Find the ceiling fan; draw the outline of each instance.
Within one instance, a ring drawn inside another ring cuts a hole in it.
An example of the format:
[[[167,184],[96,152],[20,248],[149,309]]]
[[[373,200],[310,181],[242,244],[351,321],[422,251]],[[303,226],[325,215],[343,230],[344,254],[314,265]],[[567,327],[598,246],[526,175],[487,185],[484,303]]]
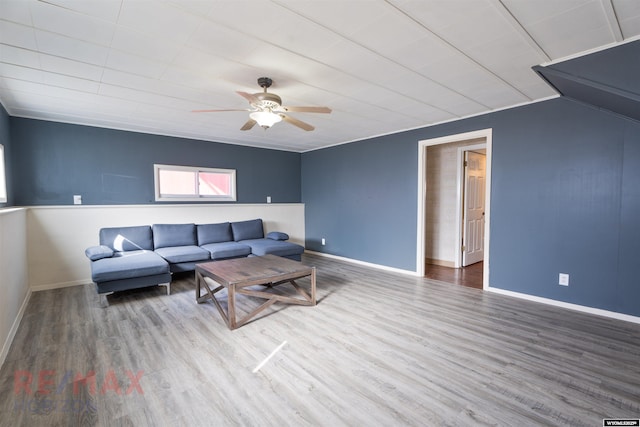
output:
[[[299,106],[283,106],[281,98],[276,94],[267,92],[267,89],[273,84],[272,79],[265,77],[261,77],[257,79],[259,86],[263,88],[263,92],[251,94],[240,91],[235,92],[247,100],[251,107],[247,109],[200,110],[194,110],[191,112],[214,112],[237,111],[250,111],[249,119],[240,129],[244,131],[250,130],[256,124],[266,129],[283,120],[306,131],[310,131],[315,130],[313,126],[290,116],[284,113],[293,112],[326,113],[331,113],[331,109],[327,107]]]

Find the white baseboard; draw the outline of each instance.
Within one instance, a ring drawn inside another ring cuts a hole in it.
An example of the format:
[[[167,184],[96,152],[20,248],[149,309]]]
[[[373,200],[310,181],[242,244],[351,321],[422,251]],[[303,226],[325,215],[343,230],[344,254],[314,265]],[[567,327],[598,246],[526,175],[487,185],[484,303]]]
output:
[[[360,265],[378,269],[385,270],[391,272],[410,275],[414,276],[418,276],[417,272],[408,270],[401,269],[367,262],[353,259],[325,253],[308,250],[305,250],[305,253],[308,253],[329,258],[336,259],[342,261]]]
[[[542,297],[535,296],[497,288],[489,287],[487,291],[509,296],[550,305],[581,312],[602,316],[633,323],[640,324],[640,317],[625,314],[581,305],[564,302]]]
[[[88,279],[71,281],[67,282],[63,282],[40,285],[32,286],[29,289],[33,292],[69,287],[73,286],[84,285],[92,283],[92,281],[90,278]]]
[[[625,314],[581,305],[564,302],[517,292],[492,287],[488,287],[483,290],[490,292],[550,305],[572,310],[601,316],[629,322],[633,323],[640,324],[640,317]],[[414,276],[418,276],[417,272],[400,269],[366,262],[320,252],[306,250],[304,252],[316,255],[365,266],[384,270],[397,273],[406,274]]]
[[[22,319],[31,296],[32,292],[29,288],[22,304],[16,317],[9,331],[9,333],[2,347],[0,354],[0,366],[3,365],[7,356],[12,343]]]

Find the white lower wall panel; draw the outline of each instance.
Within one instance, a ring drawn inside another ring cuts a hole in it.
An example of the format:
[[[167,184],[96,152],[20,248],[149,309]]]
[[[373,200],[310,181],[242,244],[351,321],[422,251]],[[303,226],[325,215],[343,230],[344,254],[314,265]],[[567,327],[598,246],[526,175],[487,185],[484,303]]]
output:
[[[0,210],[0,290],[1,294],[0,301],[0,343],[2,347],[0,354],[0,366],[5,359],[14,336],[21,320],[23,311],[30,294],[27,265],[27,245],[26,241],[27,225],[27,209],[14,209]]]
[[[84,253],[85,248],[98,244],[99,229],[103,227],[150,225],[157,223],[213,223],[238,221],[262,218],[265,225],[265,233],[272,231],[282,231],[288,233],[292,242],[304,245],[305,240],[304,211],[304,204],[227,204],[221,205],[141,205],[29,207],[27,217],[27,255],[30,287],[34,290],[40,290],[86,283],[90,283],[90,271],[89,262]]]

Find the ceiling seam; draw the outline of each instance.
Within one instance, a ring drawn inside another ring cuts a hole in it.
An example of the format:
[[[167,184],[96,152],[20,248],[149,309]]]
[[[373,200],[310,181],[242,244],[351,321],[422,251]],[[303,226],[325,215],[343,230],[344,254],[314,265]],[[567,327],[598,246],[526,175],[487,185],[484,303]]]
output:
[[[64,10],[69,13],[77,14],[81,15],[88,16],[93,19],[97,19],[109,23],[111,23],[103,19],[93,16],[87,15],[87,14],[74,9],[63,6],[59,4],[44,0],[37,0],[52,7],[57,8]],[[103,46],[111,49],[112,44],[115,34],[115,29],[117,26],[117,20],[119,17],[122,6],[122,0],[121,0],[119,9],[118,13],[118,17],[114,23],[114,30],[111,36],[111,40],[109,46]],[[47,30],[39,29],[39,31],[53,34],[74,40],[78,40],[76,38],[70,37],[68,35]],[[53,55],[46,53],[45,54],[50,56],[57,57],[65,59],[71,59],[57,55]],[[106,64],[108,61],[109,54],[107,52],[107,57],[104,64],[101,65],[106,68]],[[93,42],[82,40],[86,43],[98,45],[100,46],[100,44]],[[38,53],[41,53],[39,46],[38,47]],[[82,63],[86,62],[73,60],[74,61]],[[103,68],[101,79],[104,73],[104,69]],[[91,64],[89,65],[100,66],[95,64]],[[31,17],[32,23],[33,25],[33,17]],[[97,82],[100,85],[101,80]],[[30,12],[31,14],[31,7],[29,7]],[[34,28],[34,36],[35,34],[35,26]],[[37,44],[37,37],[36,42]]]
[[[309,57],[303,54],[259,38],[252,34],[241,31],[222,22],[212,20],[208,17],[205,17],[206,20],[218,26],[270,45],[274,47],[304,58],[308,60],[332,69],[340,73],[368,82],[368,83],[390,91],[390,89],[361,78],[360,76],[356,76]],[[325,88],[321,88],[308,83],[297,80],[295,80],[303,84],[332,94],[336,96],[342,97],[389,112],[397,114],[401,114],[408,117],[416,118],[418,117],[408,115],[383,107],[378,104],[369,103],[362,100],[346,96],[344,93],[331,91]],[[218,54],[215,55],[219,57],[239,65],[256,69],[254,65],[245,63],[233,58]],[[458,115],[420,100],[412,98],[407,95],[401,94],[403,96],[421,103],[428,105],[434,109],[442,111],[454,117],[458,117]],[[186,41],[184,45],[202,52],[209,53],[197,46],[193,46]],[[193,14],[189,11],[185,11],[186,13]],[[205,104],[198,101],[200,104],[205,105]],[[317,25],[313,20],[312,22]]]
[[[613,37],[616,42],[620,42],[624,40],[624,38],[619,21],[617,15],[615,11],[615,7],[612,2],[612,0],[599,0],[602,7],[610,30]]]
[[[119,26],[119,22],[120,16],[122,9],[123,4],[122,0],[121,1],[118,10],[118,14],[114,23],[113,22],[114,28],[108,48],[110,52],[107,52],[107,56],[101,72],[100,80],[98,83],[98,92],[99,94],[103,83],[104,76],[107,66],[109,59],[110,53],[113,48],[113,42],[115,38],[116,32]]]
[[[552,60],[550,56],[527,30],[524,26],[515,16],[508,7],[504,4],[503,0],[491,0],[491,3],[494,7],[507,21],[516,31],[544,60],[543,62]]]
[[[521,95],[529,101],[533,100],[531,97],[525,94],[520,90],[497,74],[489,69],[466,53],[458,48],[454,45],[419,21],[411,16],[410,14],[394,4],[389,0],[384,0],[384,1],[421,27],[426,31],[430,33],[452,49],[468,59],[471,62],[475,64],[490,75]]]
[[[112,83],[104,82],[104,73],[107,71],[113,71],[132,75],[141,78],[152,80],[162,81],[162,78],[153,78],[146,75],[130,71],[114,68],[107,65],[108,59],[101,65],[94,63],[63,56],[42,51],[38,45],[37,37],[35,37],[35,28],[28,27],[34,29],[34,37],[37,49],[35,50],[20,46],[7,44],[0,42],[0,45],[4,45],[16,49],[34,53],[38,56],[39,69],[19,64],[1,61],[19,67],[36,70],[45,73],[68,77],[89,82],[93,82],[101,86],[106,85],[135,90],[140,92],[154,94],[148,91]],[[95,79],[64,73],[55,72],[47,69],[42,65],[41,56],[43,55],[50,57],[78,63],[97,68],[101,68],[100,77]],[[163,63],[139,54],[135,54],[108,46],[99,44],[94,42],[85,42],[92,45],[101,46],[109,50],[117,51],[129,55],[138,56],[148,61],[158,64],[163,64]],[[63,34],[40,29],[39,32],[54,34],[61,37],[72,40],[78,39]],[[52,85],[52,86],[84,93],[96,94],[101,92],[90,92],[69,88],[62,86]],[[161,95],[175,99],[193,102],[201,102],[199,101],[175,96]],[[183,86],[187,88],[194,89],[186,85],[181,85],[172,81],[172,85]],[[29,27],[20,23],[14,23],[17,25]],[[171,65],[167,63],[167,68]],[[115,24],[116,27],[120,25]]]
[[[35,85],[41,85],[71,92],[75,92],[91,96],[98,95],[109,99],[118,100],[137,105],[145,105],[156,108],[162,109],[173,112],[182,112],[182,109],[172,107],[166,104],[158,104],[152,101],[144,101],[131,99],[121,95],[90,92],[73,88],[48,83],[36,82],[9,77],[4,77],[5,79],[29,83]],[[153,93],[146,91],[123,86],[106,83],[102,83],[105,85],[123,89],[152,95],[157,97],[176,100],[187,103],[193,101],[162,94]],[[58,99],[66,101],[72,101],[72,99],[59,94],[45,96],[54,99]],[[22,90],[21,92],[28,93],[32,92]]]
[[[141,78],[160,81],[160,79],[153,79],[144,75],[131,72],[127,72],[109,67],[104,65],[102,76],[100,81],[61,73],[57,73],[43,69],[37,70],[43,72],[77,79],[98,84],[100,87],[107,86],[129,90],[147,94],[185,102],[194,102],[204,105],[210,105],[196,99],[183,98],[172,95],[160,94],[136,87],[132,87],[103,81],[104,71],[108,70],[118,72],[130,74]],[[95,92],[91,92],[75,88],[52,84],[50,86],[69,91],[94,95],[100,95],[109,98],[149,105],[156,105],[148,102],[135,101],[125,97],[120,96],[108,95],[101,91]],[[35,52],[38,53],[66,60],[73,61],[87,65],[98,67],[98,65],[82,61],[75,60],[57,55],[53,55],[46,53]],[[45,84],[41,82],[31,82],[27,80],[6,77],[12,80],[23,81],[28,83],[41,84]],[[403,114],[373,104],[368,104],[386,111]],[[14,48],[29,51],[33,50],[21,47],[13,46]],[[229,60],[245,66],[250,65],[226,58]],[[16,64],[15,66],[26,68],[34,68]],[[175,83],[171,83],[178,86],[184,86]],[[353,100],[367,104],[357,99]],[[173,109],[177,112],[183,110]],[[450,115],[457,117],[454,113]],[[183,87],[194,89],[188,86]],[[64,38],[69,36],[62,35]]]
[[[132,72],[127,72],[106,66],[101,66],[94,64],[47,53],[33,50],[27,48],[0,43],[0,45],[10,46],[11,48],[37,53],[40,62],[40,56],[44,55],[95,67],[103,68],[100,79],[94,79],[71,74],[52,71],[44,68],[41,63],[39,69],[25,65],[9,62],[4,63],[23,68],[39,71],[44,73],[76,79],[101,85],[106,85],[139,91],[139,92],[162,96],[173,99],[191,102],[200,102],[200,101],[188,98],[182,98],[172,95],[160,94],[135,87],[131,87],[103,81],[105,71],[112,71],[129,74],[138,77],[153,80],[162,80],[160,79],[153,79],[145,75]],[[47,83],[52,86],[84,93],[96,94],[99,92],[91,92],[70,88],[63,86]],[[193,89],[195,89],[188,86],[172,82],[172,85]],[[28,80],[6,77],[8,78],[28,82]]]
[[[73,41],[80,41],[86,44],[116,51],[129,55],[136,56],[144,59],[144,60],[161,64],[163,63],[150,57],[141,54],[129,52],[121,49],[117,49],[103,43],[99,43],[92,41],[83,40],[63,33],[37,28],[20,23],[7,20],[0,18],[0,21],[10,22],[18,26],[30,28],[34,30],[34,36],[37,49],[35,52],[44,54],[48,56],[59,58],[97,67],[103,67],[109,69],[113,69],[106,66],[106,64],[98,64],[46,52],[40,50],[35,34],[36,30],[42,33],[52,34]],[[33,50],[22,46],[7,44],[0,41],[0,45],[4,45],[24,50],[33,51]],[[115,27],[122,26],[116,23]],[[123,27],[129,30],[132,30],[128,27]],[[135,73],[130,74],[141,75]],[[141,33],[144,37],[144,33]]]
[[[40,55],[40,48],[36,34],[36,29],[35,27],[31,5],[28,6],[28,7],[30,23],[31,23],[30,27],[35,45],[36,49],[36,53],[40,69],[42,69],[42,63]],[[23,24],[18,22],[14,22],[15,25],[25,26],[27,26]],[[7,22],[11,22],[13,21],[9,21]]]
[[[176,51],[176,52],[172,59],[164,64],[164,70],[160,74],[159,81],[162,81],[169,69],[175,62],[175,60],[180,56],[180,51]],[[185,38],[185,41],[180,46],[184,47],[188,46],[187,42],[190,38],[197,30],[197,28],[193,28],[190,36]],[[177,4],[170,3],[166,6],[180,10],[184,13],[190,13],[179,7]],[[199,25],[204,25],[203,23]],[[121,7],[122,9],[122,2]]]
[[[424,101],[396,91],[372,81],[365,79],[360,75],[356,75],[337,68],[308,56],[303,53],[297,52],[287,48],[259,38],[249,33],[242,32],[221,22],[211,21],[215,24],[232,31],[237,32],[246,36],[260,41],[274,47],[293,54],[331,69],[337,72],[357,79],[366,82],[371,85],[395,93],[412,100],[425,105],[454,117],[460,117],[455,113],[436,106]],[[352,98],[341,92],[336,92],[330,91],[325,88],[319,88],[309,83],[299,82],[309,86],[333,94],[333,95],[345,98],[386,111],[414,118],[420,118],[415,116],[411,116],[373,103],[365,102],[361,99]],[[316,22],[289,9],[274,1],[279,6],[321,27],[326,28]],[[220,55],[217,55],[232,62],[248,67],[255,68],[253,65]],[[490,107],[484,105],[463,95],[460,95],[485,108],[490,109]],[[194,46],[193,48],[206,53],[206,51]],[[353,42],[343,36],[346,40]],[[337,34],[333,30],[327,29]]]
[[[333,33],[340,36],[341,38],[354,44],[384,59],[437,85],[485,108],[492,108],[484,104],[438,82],[404,65],[377,52],[366,46],[361,44],[346,36],[302,14],[283,5],[276,0],[272,0],[275,4],[303,18],[308,21]],[[367,82],[372,85],[392,91],[408,98],[424,104],[451,115],[456,116],[460,116],[457,114],[426,102],[422,99],[417,99],[413,97],[396,91],[372,81],[364,79],[362,76],[349,73],[326,64],[322,63],[324,65],[335,70]],[[303,54],[281,47],[277,45],[272,45],[304,57],[315,62],[320,62]]]

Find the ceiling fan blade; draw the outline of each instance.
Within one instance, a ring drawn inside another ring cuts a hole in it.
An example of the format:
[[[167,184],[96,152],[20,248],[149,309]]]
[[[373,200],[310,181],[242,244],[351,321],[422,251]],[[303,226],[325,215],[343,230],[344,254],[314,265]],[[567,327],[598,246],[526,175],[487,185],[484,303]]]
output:
[[[285,110],[285,111],[298,112],[323,113],[331,113],[332,111],[330,108],[326,107],[301,106],[284,106],[281,108]]]
[[[250,111],[246,109],[206,109],[204,110],[192,110],[191,112],[197,113],[208,112],[220,112],[239,111]]]
[[[281,117],[282,115],[283,120],[306,131],[312,131],[315,129],[312,125],[286,115],[282,114]]]
[[[241,128],[240,130],[245,131],[249,130],[257,123],[255,120],[251,119],[249,119]]]
[[[260,102],[260,100],[252,94],[240,91],[235,92],[244,98],[251,104],[256,104]]]

